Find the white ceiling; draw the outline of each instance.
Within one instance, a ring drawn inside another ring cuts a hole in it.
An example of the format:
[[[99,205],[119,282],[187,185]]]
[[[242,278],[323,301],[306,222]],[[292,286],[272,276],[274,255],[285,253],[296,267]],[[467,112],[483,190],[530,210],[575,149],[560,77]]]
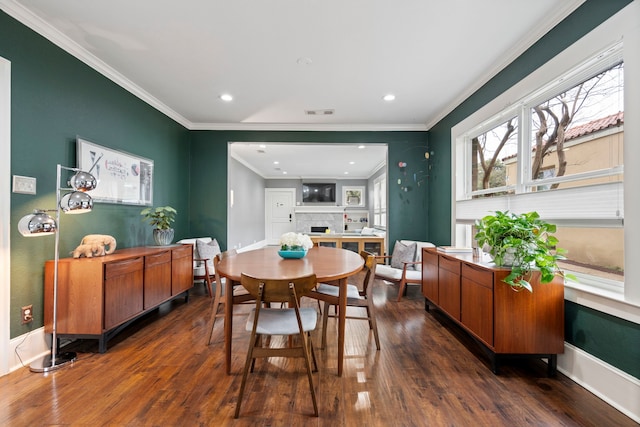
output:
[[[305,130],[427,130],[584,1],[578,0],[559,2],[555,0],[457,0],[437,1],[415,0],[239,0],[231,1],[209,0],[120,0],[98,1],[74,0],[0,0],[0,7],[189,129]],[[305,110],[333,109],[334,115],[306,115]],[[323,166],[334,164],[338,158],[325,149]],[[223,92],[234,96],[230,103],[218,98]],[[389,103],[381,99],[390,92],[397,98]],[[341,166],[331,173],[342,174]]]

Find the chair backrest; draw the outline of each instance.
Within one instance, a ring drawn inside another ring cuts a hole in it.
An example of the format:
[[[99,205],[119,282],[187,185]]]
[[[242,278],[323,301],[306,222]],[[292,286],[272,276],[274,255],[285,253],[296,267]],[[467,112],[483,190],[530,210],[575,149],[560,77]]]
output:
[[[215,273],[215,277],[216,283],[220,284],[221,282],[221,278],[218,272],[217,264],[224,258],[237,255],[237,250],[235,249],[230,249],[230,250],[217,254],[213,260],[214,269]]]
[[[373,281],[375,277],[375,272],[377,264],[377,260],[375,255],[369,252],[365,251],[361,251],[360,254],[364,260],[364,265],[363,269],[364,275],[363,283],[361,292],[361,296],[370,297],[372,292],[373,286]]]
[[[267,303],[276,302],[289,302],[293,299],[297,301],[317,285],[317,280],[315,274],[289,279],[263,279],[250,276],[246,274],[242,273],[241,278],[241,284],[256,300]]]

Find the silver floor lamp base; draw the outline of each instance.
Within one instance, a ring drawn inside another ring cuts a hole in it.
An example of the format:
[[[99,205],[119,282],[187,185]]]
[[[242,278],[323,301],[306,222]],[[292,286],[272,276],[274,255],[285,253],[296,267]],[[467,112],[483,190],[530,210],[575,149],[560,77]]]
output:
[[[51,354],[47,355],[40,359],[33,362],[30,366],[30,372],[44,373],[54,371],[63,367],[70,363],[75,361],[77,357],[76,352],[65,352],[61,353],[55,355],[55,360],[52,360]]]

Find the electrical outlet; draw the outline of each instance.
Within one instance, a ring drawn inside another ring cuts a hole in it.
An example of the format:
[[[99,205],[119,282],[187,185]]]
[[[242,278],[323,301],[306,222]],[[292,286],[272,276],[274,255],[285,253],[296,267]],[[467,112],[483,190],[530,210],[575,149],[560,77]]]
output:
[[[32,305],[29,305],[21,307],[21,323],[24,324],[29,323],[33,321],[33,309]]]
[[[13,175],[13,193],[31,194],[36,195],[36,178],[16,175]]]

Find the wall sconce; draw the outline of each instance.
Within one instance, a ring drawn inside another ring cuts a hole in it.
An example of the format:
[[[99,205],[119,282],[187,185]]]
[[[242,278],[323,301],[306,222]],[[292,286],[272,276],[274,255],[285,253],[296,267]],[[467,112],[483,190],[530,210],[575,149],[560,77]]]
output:
[[[90,196],[84,192],[93,190],[97,185],[97,181],[93,175],[74,168],[65,167],[57,164],[56,193],[56,208],[49,210],[37,210],[32,213],[21,218],[18,224],[18,230],[24,237],[34,237],[55,234],[53,297],[52,334],[51,353],[40,359],[33,362],[30,366],[31,372],[47,372],[56,370],[75,360],[76,352],[67,352],[57,355],[57,307],[58,285],[59,246],[60,224],[60,212],[71,213],[86,213],[92,210],[93,202]],[[62,170],[75,172],[68,181],[68,187],[61,187]],[[46,212],[56,212],[55,219]],[[62,196],[62,191],[71,191]]]

